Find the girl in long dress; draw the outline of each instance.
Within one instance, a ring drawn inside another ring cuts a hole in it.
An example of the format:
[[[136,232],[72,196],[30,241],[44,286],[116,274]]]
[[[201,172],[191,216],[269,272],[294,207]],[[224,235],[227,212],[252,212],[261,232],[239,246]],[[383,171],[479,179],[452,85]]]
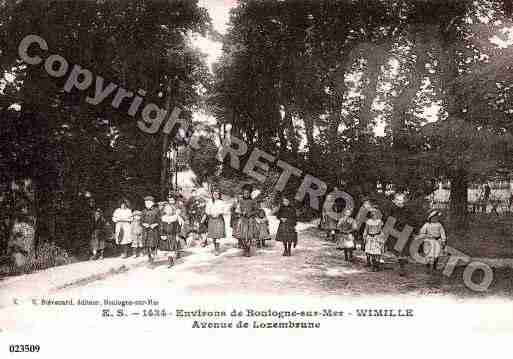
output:
[[[369,220],[370,214],[370,210],[371,210],[373,206],[371,200],[367,197],[363,197],[362,200],[362,209],[366,209],[368,211],[364,212],[360,212],[360,210],[358,210],[358,216],[363,215],[361,218],[357,216],[357,224],[360,223],[365,223],[368,218]],[[361,250],[365,253],[365,241],[363,235],[365,227],[363,224],[356,232],[357,238],[358,236],[357,241],[359,241],[361,246]],[[367,256],[367,266],[371,266],[371,263],[370,256]]]
[[[239,207],[237,211],[239,216],[237,227],[237,235],[243,249],[243,255],[250,258],[252,245],[256,232],[256,223],[255,218],[258,214],[259,208],[257,202],[251,198],[252,186],[247,184],[242,187],[243,192],[241,200],[239,202]]]
[[[441,212],[434,210],[428,214],[427,221],[420,229],[419,234],[424,240],[423,243],[423,251],[427,261],[428,272],[431,272],[435,270],[440,256],[442,253],[445,247],[447,239],[444,227],[440,222]]]
[[[343,249],[346,262],[347,261],[352,261],[353,257],[353,251],[355,248],[355,240],[353,232],[357,229],[357,222],[351,217],[352,211],[348,209],[343,211],[343,215],[338,222],[337,226],[338,234],[337,249]]]
[[[95,210],[93,217],[93,225],[90,243],[90,246],[92,255],[90,258],[91,260],[102,259],[104,258],[105,240],[107,235],[106,230],[106,221],[103,215],[103,211],[99,208]]]
[[[129,208],[128,204],[125,200],[121,200],[120,207],[114,211],[112,218],[113,223],[115,223],[115,243],[120,246],[124,254],[123,257],[126,258],[129,256],[129,249],[132,242],[131,233],[132,210]]]
[[[256,222],[256,232],[257,248],[266,247],[265,241],[271,238],[270,233],[269,226],[269,222],[265,213],[264,209],[260,209],[259,213],[255,220]]]
[[[158,243],[160,239],[160,236],[158,227],[160,224],[160,215],[158,207],[155,205],[154,196],[147,196],[144,198],[145,208],[142,214],[141,222],[143,229],[143,235],[144,245],[147,250],[148,258],[149,262],[152,263],[157,254]]]
[[[237,239],[237,248],[241,249],[243,248],[239,233],[239,228],[238,228],[240,216],[241,212],[240,203],[242,196],[237,196],[237,197],[232,206],[231,207],[230,222],[230,226],[232,230],[232,237],[236,239]]]
[[[15,216],[15,220],[8,243],[8,252],[13,262],[15,268],[15,272],[22,272],[22,269],[34,258],[34,244],[35,230],[31,220],[30,221],[29,216],[23,213],[17,213]]]
[[[141,251],[144,246],[143,235],[143,228],[141,222],[142,212],[137,210],[133,212],[133,220],[131,224],[132,247],[135,253],[135,257],[139,257]]]
[[[159,249],[165,252],[175,252],[177,253],[177,259],[179,256],[179,247],[177,237],[179,227],[179,223],[178,212],[174,204],[174,200],[163,207],[162,212],[160,227],[160,236]],[[173,257],[171,253],[168,255],[169,267],[174,266],[174,261]]]
[[[191,230],[191,227],[189,219],[187,215],[185,200],[183,196],[179,193],[177,197],[176,203],[176,207],[178,211],[177,213],[179,221],[179,226],[177,234],[177,242],[179,248],[176,255],[180,256],[182,249],[186,248],[187,244],[187,239],[188,235]]]
[[[383,227],[383,223],[379,216],[378,212],[376,208],[371,208],[371,217],[365,222],[364,237],[366,242],[365,251],[371,258],[372,271],[376,271],[380,270],[380,264],[381,258],[384,252],[384,243],[385,245],[384,235],[382,231]]]
[[[274,212],[276,216],[280,221],[276,235],[276,241],[282,242],[284,249],[283,256],[291,256],[292,245],[296,246],[297,242],[297,233],[295,228],[297,223],[297,216],[295,208],[290,205],[290,201],[285,196],[282,200],[282,204],[277,211]]]
[[[225,228],[224,214],[226,210],[226,206],[223,200],[222,201],[222,196],[219,190],[213,190],[211,200],[208,201],[205,212],[208,219],[208,232],[207,237],[213,240],[216,255],[219,255],[220,251],[220,245],[219,241],[226,237]]]
[[[191,196],[187,202],[186,207],[187,216],[188,216],[190,224],[190,231],[189,235],[192,236],[191,244],[196,242],[196,240],[201,239],[201,242],[204,243],[206,239],[207,226],[202,223],[205,214],[206,202],[200,195],[198,195],[196,190],[193,190]]]
[[[334,216],[337,216],[338,212],[334,210],[336,205],[334,194],[330,193],[326,198],[323,204],[322,215],[322,227],[326,232],[326,236],[328,240],[335,241],[337,236],[337,228],[338,218],[334,218]],[[339,189],[335,186],[334,192]]]

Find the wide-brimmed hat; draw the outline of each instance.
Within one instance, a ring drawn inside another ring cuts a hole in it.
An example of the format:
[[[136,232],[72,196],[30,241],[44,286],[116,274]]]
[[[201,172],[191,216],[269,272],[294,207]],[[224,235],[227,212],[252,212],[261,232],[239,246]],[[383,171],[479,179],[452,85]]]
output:
[[[392,201],[392,202],[398,206],[404,206],[404,205],[406,202],[406,198],[404,194],[400,193],[396,193],[393,198]]]
[[[374,213],[380,212],[379,211],[379,210],[376,206],[372,206],[369,208],[369,212]]]
[[[144,197],[144,201],[150,201],[154,202],[155,201],[154,197],[150,195],[151,196],[146,196]]]
[[[246,191],[246,190],[250,192],[252,192],[253,188],[254,187],[250,184],[244,184],[242,187],[242,191]]]
[[[427,216],[427,220],[429,220],[434,217],[436,216],[440,216],[442,215],[440,211],[436,210],[433,210],[429,212]]]
[[[382,214],[379,208],[375,206],[371,206],[371,209],[370,207],[369,212],[372,214],[376,214],[378,217],[378,219],[382,217]]]

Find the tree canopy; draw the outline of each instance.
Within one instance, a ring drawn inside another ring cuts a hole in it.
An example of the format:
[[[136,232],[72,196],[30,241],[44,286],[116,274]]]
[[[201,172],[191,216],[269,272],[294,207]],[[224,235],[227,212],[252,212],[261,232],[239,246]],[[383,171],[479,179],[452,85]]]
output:
[[[298,164],[334,185],[341,178],[353,185],[376,189],[376,183],[391,184],[398,190],[407,190],[414,196],[424,196],[433,190],[436,179],[447,178],[462,189],[453,193],[454,214],[462,214],[461,223],[465,221],[467,185],[486,169],[486,174],[509,165],[511,125],[509,48],[501,49],[492,41],[511,25],[511,8],[508,2],[459,0],[349,1],[324,0],[320,1],[245,1],[232,11],[229,30],[224,39],[223,55],[215,70],[216,81],[210,96],[210,109],[220,122],[232,124],[232,132],[252,144],[284,157],[299,153],[295,158]],[[433,119],[437,122],[424,128]]]
[[[206,35],[212,28],[207,10],[199,6],[196,0],[147,1],[143,0],[81,1],[56,1],[44,0],[32,1],[0,0],[0,71],[4,86],[0,85],[0,104],[2,133],[13,134],[3,145],[0,163],[2,170],[2,184],[27,178],[34,179],[36,193],[35,212],[39,213],[52,206],[59,192],[65,197],[65,206],[70,206],[80,193],[91,192],[99,205],[110,207],[113,200],[125,196],[137,198],[144,193],[158,195],[163,192],[161,180],[168,148],[172,143],[165,142],[162,133],[151,135],[138,129],[135,119],[127,115],[128,103],[122,103],[118,109],[112,106],[113,94],[98,106],[89,104],[84,100],[95,93],[95,83],[86,91],[64,91],[63,86],[67,76],[56,78],[49,76],[42,66],[28,66],[18,58],[18,47],[21,40],[30,33],[47,40],[50,54],[62,55],[71,65],[76,64],[105,79],[105,85],[110,82],[133,92],[144,90],[146,102],[153,102],[166,109],[181,107],[181,118],[190,118],[201,97],[198,87],[206,87],[211,80],[204,56],[191,42],[191,35],[195,33]]]

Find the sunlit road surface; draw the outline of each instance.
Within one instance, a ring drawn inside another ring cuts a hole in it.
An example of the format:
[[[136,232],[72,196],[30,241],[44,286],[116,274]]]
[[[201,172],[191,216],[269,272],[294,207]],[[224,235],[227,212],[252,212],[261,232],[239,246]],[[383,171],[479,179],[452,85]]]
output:
[[[41,342],[53,348],[46,353],[62,354],[75,349],[73,357],[89,357],[101,347],[103,353],[138,355],[181,352],[185,345],[209,356],[209,345],[218,350],[239,346],[249,335],[266,338],[265,343],[282,346],[284,340],[295,342],[294,348],[287,349],[290,354],[305,345],[304,339],[321,341],[351,339],[343,345],[365,345],[366,337],[371,335],[384,345],[390,345],[385,339],[396,333],[398,345],[403,346],[415,338],[425,345],[428,336],[435,335],[437,343],[449,338],[490,335],[493,340],[505,336],[513,337],[513,303],[512,298],[487,296],[467,298],[450,294],[441,283],[435,283],[427,274],[416,272],[405,278],[399,277],[394,270],[371,272],[361,261],[351,264],[344,261],[343,255],[333,244],[319,238],[319,232],[313,227],[302,225],[299,243],[292,257],[283,257],[281,244],[273,241],[250,258],[243,257],[230,239],[223,242],[221,254],[215,257],[212,246],[192,251],[170,269],[163,253],[153,265],[145,265],[89,283],[72,285],[49,294],[35,294],[32,301],[0,308],[0,336],[10,344],[18,338],[24,343]],[[314,323],[318,328],[271,328],[273,323],[289,322]],[[72,301],[74,305],[42,305],[42,300]],[[379,309],[384,316],[367,316]],[[298,353],[302,356],[314,348],[308,347]],[[128,305],[127,301],[141,301],[141,305]],[[214,340],[214,336],[223,336],[222,342]],[[46,358],[42,352],[31,356]],[[248,350],[245,356],[252,356],[255,352]],[[329,350],[323,346],[319,351]]]

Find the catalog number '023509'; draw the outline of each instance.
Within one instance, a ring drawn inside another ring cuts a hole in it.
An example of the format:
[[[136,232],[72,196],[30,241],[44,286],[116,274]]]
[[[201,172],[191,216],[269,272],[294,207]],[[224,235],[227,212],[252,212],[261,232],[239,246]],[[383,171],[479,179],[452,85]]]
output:
[[[36,344],[36,345],[29,344],[25,344],[21,345],[22,344],[17,344],[15,345],[9,345],[9,352],[16,352],[20,353],[27,352],[39,352],[40,350],[40,346]]]

